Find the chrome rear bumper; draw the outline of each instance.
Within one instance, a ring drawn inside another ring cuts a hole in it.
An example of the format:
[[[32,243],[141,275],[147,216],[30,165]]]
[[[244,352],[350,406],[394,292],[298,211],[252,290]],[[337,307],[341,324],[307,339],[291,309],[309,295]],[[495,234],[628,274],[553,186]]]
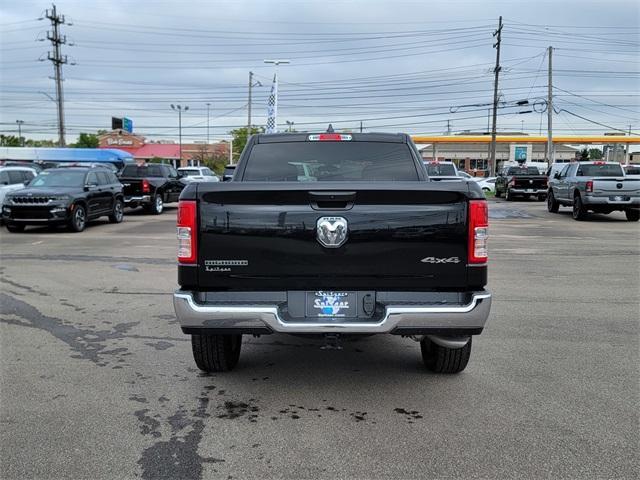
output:
[[[418,333],[431,330],[481,330],[487,321],[491,305],[491,294],[486,291],[476,292],[472,294],[470,303],[462,305],[387,305],[381,319],[369,321],[346,321],[342,319],[305,319],[305,321],[291,321],[283,319],[277,305],[265,306],[206,304],[195,303],[193,292],[177,291],[174,295],[174,310],[183,330],[193,331],[197,329],[223,331],[254,331],[265,330],[283,333],[357,333],[364,334],[400,332],[404,331]]]

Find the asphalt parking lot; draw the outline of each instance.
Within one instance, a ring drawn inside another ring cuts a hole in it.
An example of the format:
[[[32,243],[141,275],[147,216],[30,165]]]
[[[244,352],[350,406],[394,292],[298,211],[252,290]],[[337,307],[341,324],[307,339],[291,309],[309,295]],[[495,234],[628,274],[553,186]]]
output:
[[[231,374],[205,375],[195,369],[187,336],[181,334],[173,313],[171,294],[176,285],[174,226],[176,206],[157,217],[130,213],[122,224],[94,223],[81,234],[30,228],[23,234],[0,233],[1,443],[2,478],[444,478],[638,478],[639,416],[638,412],[640,224],[625,221],[623,214],[592,215],[589,222],[572,221],[569,209],[550,215],[542,202],[491,201],[490,288],[494,295],[492,315],[485,333],[475,338],[469,367],[458,376],[433,376],[422,367],[419,344],[399,337],[377,336],[343,343],[343,350],[320,349],[322,342],[281,335],[245,338],[239,367]]]

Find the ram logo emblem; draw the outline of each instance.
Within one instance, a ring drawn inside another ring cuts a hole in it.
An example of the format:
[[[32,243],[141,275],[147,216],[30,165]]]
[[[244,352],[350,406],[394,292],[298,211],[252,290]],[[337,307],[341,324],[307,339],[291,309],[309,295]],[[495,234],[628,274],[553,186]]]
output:
[[[318,241],[324,248],[337,248],[343,245],[346,241],[348,237],[348,227],[347,220],[342,217],[322,217],[317,220],[316,236]]]

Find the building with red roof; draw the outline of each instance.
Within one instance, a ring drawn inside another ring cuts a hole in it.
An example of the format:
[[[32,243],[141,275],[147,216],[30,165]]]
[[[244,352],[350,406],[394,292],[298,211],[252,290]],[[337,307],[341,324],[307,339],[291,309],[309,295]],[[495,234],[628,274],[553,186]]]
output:
[[[158,158],[168,161],[177,167],[199,165],[203,159],[224,156],[229,156],[229,143],[225,141],[209,144],[204,143],[182,144],[182,159],[180,155],[180,145],[176,143],[147,142],[145,137],[118,129],[99,136],[99,149],[115,148],[130,153],[136,161],[145,162]]]

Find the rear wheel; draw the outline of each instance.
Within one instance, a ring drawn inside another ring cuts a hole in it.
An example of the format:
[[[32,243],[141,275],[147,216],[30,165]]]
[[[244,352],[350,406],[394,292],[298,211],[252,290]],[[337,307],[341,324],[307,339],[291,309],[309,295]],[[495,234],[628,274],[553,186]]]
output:
[[[124,206],[122,200],[116,199],[114,203],[113,209],[111,215],[110,213],[109,219],[111,223],[122,223],[124,216]]]
[[[555,199],[553,192],[554,191],[549,191],[547,198],[547,208],[550,213],[557,213],[559,209],[559,204]]]
[[[195,362],[199,369],[206,372],[222,372],[231,370],[238,364],[241,349],[242,335],[238,334],[230,334],[222,335],[192,335],[192,351]]]
[[[624,211],[627,219],[627,221],[638,221],[640,218],[640,210],[634,209],[629,209]]]
[[[585,219],[587,215],[587,211],[584,207],[580,194],[576,194],[574,197],[573,208],[572,215],[574,219],[579,221]]]
[[[423,361],[427,369],[435,373],[455,374],[463,371],[466,367],[470,357],[472,342],[471,337],[464,347],[455,349],[441,346],[433,342],[427,336],[420,342]]]
[[[513,194],[510,193],[510,189],[508,187],[505,192],[505,200],[508,201],[513,201],[514,199]]]
[[[14,233],[16,233],[23,232],[25,228],[25,225],[11,223],[7,223],[6,226],[8,231]]]
[[[69,229],[74,232],[80,232],[84,230],[86,226],[87,220],[87,215],[85,207],[79,204],[75,206],[72,212],[71,217],[68,223]]]
[[[153,198],[151,203],[148,208],[149,212],[153,214],[157,215],[162,213],[164,208],[163,199],[161,194],[156,194]]]

